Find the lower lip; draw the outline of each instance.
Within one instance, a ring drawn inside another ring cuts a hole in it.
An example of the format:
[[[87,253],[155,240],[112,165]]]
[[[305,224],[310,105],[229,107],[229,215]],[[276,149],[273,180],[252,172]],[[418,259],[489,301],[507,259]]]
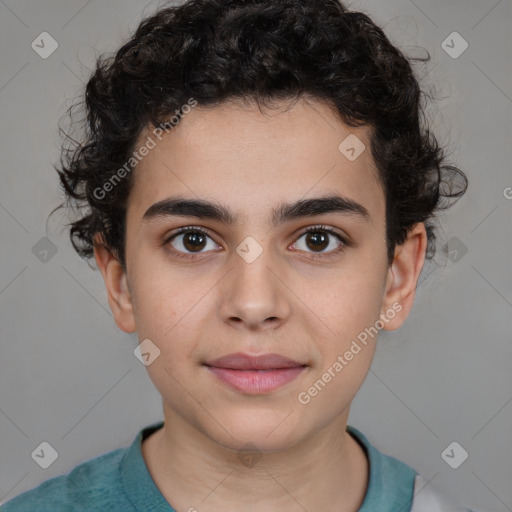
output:
[[[236,390],[249,394],[255,395],[270,392],[293,380],[307,368],[303,366],[268,370],[235,370],[208,366],[207,368],[221,380]]]

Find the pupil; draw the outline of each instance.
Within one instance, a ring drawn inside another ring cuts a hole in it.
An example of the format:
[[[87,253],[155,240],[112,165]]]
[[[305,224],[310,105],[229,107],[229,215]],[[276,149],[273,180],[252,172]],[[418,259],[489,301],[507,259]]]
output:
[[[202,233],[194,232],[190,232],[192,233],[187,233],[184,237],[184,243],[185,247],[189,250],[201,249],[204,244],[205,238]]]
[[[317,232],[313,232],[309,234],[307,238],[307,242],[313,241],[313,247],[309,247],[316,250],[317,249],[321,250],[326,248],[328,245],[328,238],[325,233]]]

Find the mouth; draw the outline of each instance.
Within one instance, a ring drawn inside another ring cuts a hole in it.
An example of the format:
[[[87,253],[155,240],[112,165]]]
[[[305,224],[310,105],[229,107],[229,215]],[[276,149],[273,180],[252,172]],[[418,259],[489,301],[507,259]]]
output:
[[[306,370],[309,365],[275,354],[267,354],[259,356],[252,356],[241,353],[228,355],[205,364],[209,371],[218,379],[231,388],[243,393],[253,395],[269,393],[293,380]]]

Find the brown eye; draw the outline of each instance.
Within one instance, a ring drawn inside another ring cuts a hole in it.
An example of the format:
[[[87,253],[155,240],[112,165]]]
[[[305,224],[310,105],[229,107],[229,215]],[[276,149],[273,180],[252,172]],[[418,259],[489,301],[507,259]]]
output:
[[[306,243],[308,247],[315,251],[321,251],[325,249],[329,244],[329,235],[319,231],[311,231],[306,234]]]
[[[343,237],[332,229],[321,226],[310,228],[302,234],[294,245],[295,248],[305,252],[308,252],[314,256],[328,256],[343,251],[345,247],[349,245]]]
[[[201,254],[210,250],[218,249],[218,247],[207,233],[201,229],[197,228],[186,227],[180,229],[165,240],[164,245],[170,245],[173,252],[177,255],[182,255],[187,256],[197,254]]]
[[[189,232],[184,234],[182,242],[184,247],[188,250],[193,252],[194,251],[200,250],[205,247],[206,237],[204,234],[197,232]]]

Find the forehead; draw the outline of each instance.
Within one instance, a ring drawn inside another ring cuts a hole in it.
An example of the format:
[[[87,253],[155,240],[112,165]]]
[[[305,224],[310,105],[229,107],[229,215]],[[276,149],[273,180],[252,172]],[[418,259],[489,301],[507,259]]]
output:
[[[227,205],[238,221],[243,222],[260,217],[268,222],[276,216],[268,216],[271,209],[274,213],[276,205],[313,197],[340,195],[364,205],[369,212],[371,222],[378,220],[384,213],[384,194],[370,152],[369,143],[370,131],[368,127],[348,128],[324,102],[302,99],[290,107],[290,103],[282,104],[279,109],[259,111],[256,106],[234,101],[226,102],[214,107],[195,106],[182,116],[178,124],[160,135],[161,141],[154,136],[154,127],[145,131],[139,139],[141,144],[150,136],[156,144],[135,168],[128,206],[129,216],[141,219],[150,206],[169,197],[200,199]]]

